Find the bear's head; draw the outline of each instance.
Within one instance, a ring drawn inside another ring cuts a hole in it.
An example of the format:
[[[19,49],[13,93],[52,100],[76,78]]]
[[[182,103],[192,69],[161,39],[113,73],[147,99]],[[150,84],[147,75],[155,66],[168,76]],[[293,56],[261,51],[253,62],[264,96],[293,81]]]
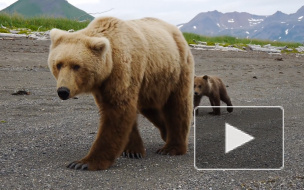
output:
[[[208,74],[203,76],[195,76],[194,79],[194,96],[199,96],[208,95],[210,90],[210,85],[211,87]]]
[[[57,82],[57,91],[60,98],[64,100],[71,98],[81,93],[90,93],[100,86],[105,79],[109,76],[112,70],[112,65],[110,44],[108,39],[104,37],[89,37],[79,32],[71,33],[56,29],[50,31],[51,43],[48,61],[48,65]]]

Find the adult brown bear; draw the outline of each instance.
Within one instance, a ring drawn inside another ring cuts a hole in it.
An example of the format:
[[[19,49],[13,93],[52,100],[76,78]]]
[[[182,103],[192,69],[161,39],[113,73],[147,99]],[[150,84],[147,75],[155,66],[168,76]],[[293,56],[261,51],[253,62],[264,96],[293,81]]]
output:
[[[87,28],[76,32],[70,33],[56,29],[51,30],[51,46],[48,61],[49,67],[57,81],[57,91],[60,98],[64,100],[71,98],[81,93],[92,93],[101,112],[100,125],[97,137],[88,154],[82,160],[75,161],[68,165],[69,168],[94,170],[107,169],[114,163],[115,159],[123,153],[138,158],[145,156],[145,151],[142,140],[139,134],[136,122],[138,111],[146,117],[160,130],[161,137],[167,143],[156,152],[160,154],[179,155],[185,154],[187,150],[188,134],[192,116],[193,102],[193,85],[194,61],[188,46],[181,32],[174,26],[154,18],[146,18],[138,20],[123,21],[112,17],[97,18],[89,24]]]

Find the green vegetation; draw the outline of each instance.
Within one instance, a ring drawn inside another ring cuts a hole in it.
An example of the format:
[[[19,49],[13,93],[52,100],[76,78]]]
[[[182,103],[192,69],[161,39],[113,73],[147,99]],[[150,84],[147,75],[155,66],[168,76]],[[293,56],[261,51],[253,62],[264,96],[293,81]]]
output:
[[[2,28],[0,28],[0,33],[9,33],[9,30]]]
[[[17,33],[19,34],[23,34],[28,35],[32,32],[29,30],[21,30]]]
[[[76,20],[73,20],[65,18],[55,18],[42,16],[38,17],[26,18],[18,14],[12,14],[12,15],[4,13],[0,13],[0,24],[10,29],[25,28],[29,29],[33,31],[45,31],[49,30],[53,28],[59,28],[57,29],[67,30],[71,29],[78,30],[85,28],[89,23],[91,21],[80,22]]]
[[[197,41],[207,42],[207,45],[214,45],[217,43],[218,43],[224,46],[232,45],[239,46],[246,46],[246,44],[254,44],[263,46],[264,45],[270,44],[274,46],[287,46],[290,48],[296,48],[302,45],[299,43],[290,42],[272,41],[263,40],[253,39],[240,39],[235,37],[227,36],[223,36],[211,37],[203,36],[191,33],[183,33],[185,38],[189,45],[190,44],[195,44],[195,41],[194,43],[193,39]]]
[[[73,29],[76,31],[84,28],[91,22],[89,21],[82,22],[65,18],[58,18],[42,16],[29,18],[26,18],[18,14],[14,14],[0,13],[0,24],[6,28],[0,28],[0,33],[9,33],[9,29],[19,30],[19,34],[29,34],[33,31],[47,31],[56,28],[64,30],[68,30]],[[250,39],[240,39],[235,37],[227,36],[210,37],[204,36],[199,35],[191,33],[183,33],[185,38],[189,44],[196,44],[193,40],[205,42],[210,46],[214,46],[215,44],[219,44],[225,47],[231,45],[241,48],[247,46],[247,44],[254,44],[264,46],[262,45],[270,44],[274,46],[287,46],[293,49],[292,51],[283,50],[282,52],[291,53],[297,53],[295,49],[303,44],[298,43],[286,42],[276,42],[264,40]]]

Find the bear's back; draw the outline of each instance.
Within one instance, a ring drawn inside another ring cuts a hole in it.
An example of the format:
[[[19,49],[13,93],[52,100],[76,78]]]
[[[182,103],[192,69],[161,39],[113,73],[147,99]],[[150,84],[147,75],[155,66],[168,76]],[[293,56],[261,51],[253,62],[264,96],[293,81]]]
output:
[[[146,49],[150,51],[152,47],[152,49],[160,52],[163,51],[173,51],[177,50],[176,53],[178,53],[174,36],[182,37],[182,33],[180,32],[178,28],[161,20],[154,18],[149,18],[149,17],[141,19],[124,21],[114,17],[102,17],[94,19],[87,28],[82,31],[88,36],[101,37],[107,37],[110,41],[112,46],[115,46],[115,48],[123,48],[129,50],[134,48],[136,49],[140,49],[143,51]],[[184,45],[187,45],[185,41]]]
[[[140,88],[140,93],[146,94],[144,96],[140,96],[140,101],[145,102],[149,101],[157,97],[168,97],[170,93],[180,87],[178,86],[183,72],[193,73],[193,63],[189,47],[182,34],[177,27],[155,18],[146,18],[135,20],[130,20],[126,21],[111,17],[104,17],[93,20],[83,32],[88,36],[97,37],[105,37],[110,41],[113,63],[113,68],[125,68],[120,73],[131,76],[137,80],[141,81]]]

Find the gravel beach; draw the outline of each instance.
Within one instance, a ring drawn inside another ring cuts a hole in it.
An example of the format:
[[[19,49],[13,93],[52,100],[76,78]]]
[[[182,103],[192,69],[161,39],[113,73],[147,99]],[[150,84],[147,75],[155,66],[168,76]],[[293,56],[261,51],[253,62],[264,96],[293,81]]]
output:
[[[144,159],[136,159],[118,158],[115,164],[108,170],[92,172],[88,171],[77,171],[66,168],[67,164],[86,155],[96,135],[99,118],[98,110],[92,96],[84,95],[65,101],[59,99],[56,92],[56,83],[47,66],[47,60],[50,41],[34,40],[23,38],[16,38],[12,40],[0,40],[0,167],[0,189],[304,189],[304,90],[304,56],[292,54],[272,55],[250,51],[246,52],[229,52],[192,50],[196,62],[195,71],[196,75],[206,74],[219,76],[227,86],[227,90],[233,105],[238,106],[283,106],[285,113],[285,164],[283,170],[273,171],[197,171],[194,167],[194,128],[191,126],[188,154],[181,156],[170,157],[154,153],[164,144],[158,130],[142,116],[138,116],[138,123],[147,153]],[[201,105],[210,106],[208,98],[203,98]]]

